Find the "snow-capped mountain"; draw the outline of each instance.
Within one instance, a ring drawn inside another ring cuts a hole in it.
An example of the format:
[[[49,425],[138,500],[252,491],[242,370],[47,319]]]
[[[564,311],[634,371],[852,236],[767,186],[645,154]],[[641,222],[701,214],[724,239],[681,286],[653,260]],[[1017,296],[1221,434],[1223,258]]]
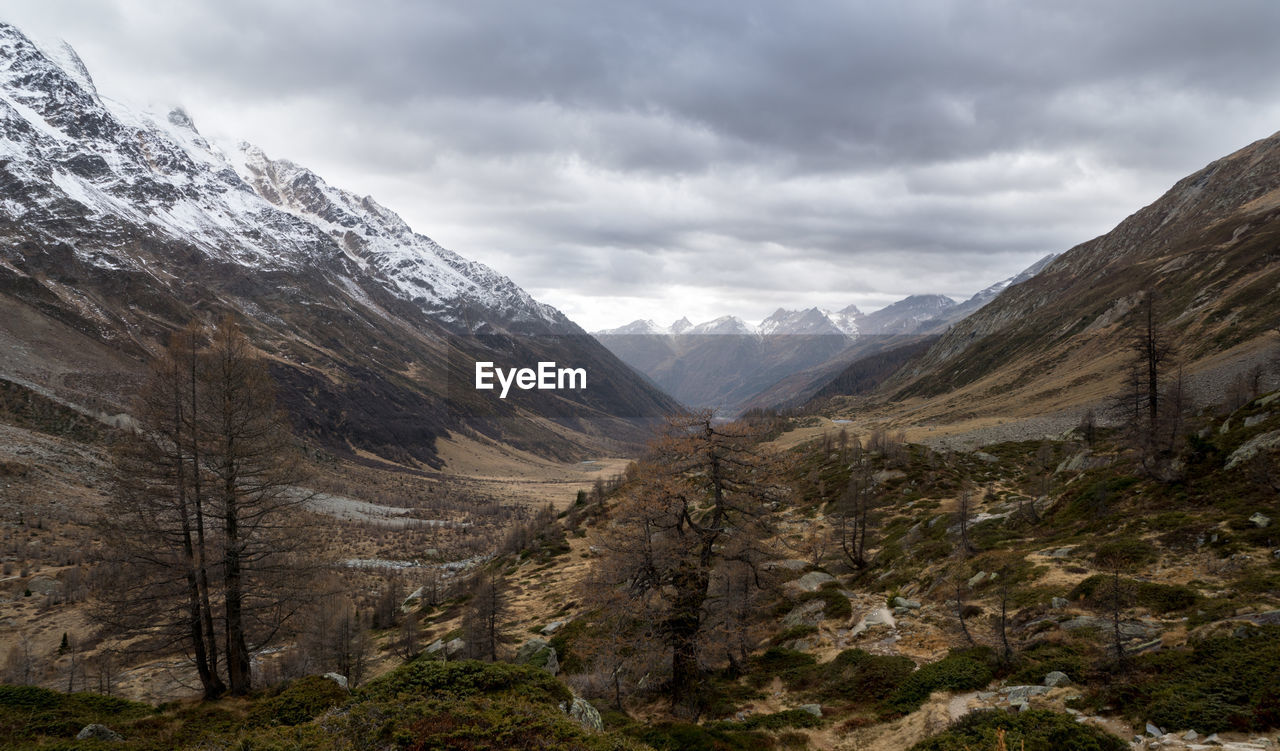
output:
[[[650,320],[640,320],[594,334],[608,349],[686,404],[734,413],[777,391],[776,403],[809,395],[856,358],[880,352],[896,337],[916,337],[938,333],[990,302],[1003,290],[1032,277],[1052,259],[1050,255],[1021,273],[986,288],[962,303],[941,295],[913,295],[871,313],[863,313],[853,304],[837,311],[814,307],[796,310],[780,308],[756,326],[730,314],[694,326],[685,317],[667,327]]]
[[[10,352],[27,351],[29,357],[0,359],[0,376],[38,386],[69,402],[124,408],[129,383],[171,330],[194,318],[236,317],[275,364],[283,397],[303,430],[343,449],[362,448],[435,462],[434,439],[484,414],[482,430],[540,440],[522,421],[531,414],[572,419],[648,414],[675,406],[558,311],[537,301],[500,273],[443,248],[372,199],[330,186],[314,172],[246,145],[229,155],[203,137],[183,109],[157,115],[137,112],[100,95],[84,65],[70,48],[43,49],[12,26],[0,24],[0,308],[0,336]],[[478,359],[504,361],[507,366],[553,360],[595,370],[591,390],[538,403],[492,403],[468,388],[468,364]],[[75,353],[102,353],[98,362],[77,362]],[[48,346],[50,336],[66,346]]]
[[[484,310],[488,324],[561,328],[569,322],[551,307],[538,303],[508,279],[481,264],[467,260],[412,231],[399,216],[372,200],[327,185],[319,176],[286,160],[272,161],[259,149],[245,144],[234,161],[204,138],[182,109],[151,117],[100,97],[84,65],[68,46],[48,54],[11,26],[0,26],[0,149],[8,179],[0,219],[22,222],[46,241],[68,240],[82,259],[93,266],[146,271],[147,261],[130,243],[140,232],[157,239],[191,244],[211,258],[252,268],[297,270],[326,255],[344,253],[360,270],[373,276],[397,296],[421,306],[437,319],[458,326],[480,326],[460,315],[463,310]],[[88,220],[93,237],[78,237],[69,219]]]

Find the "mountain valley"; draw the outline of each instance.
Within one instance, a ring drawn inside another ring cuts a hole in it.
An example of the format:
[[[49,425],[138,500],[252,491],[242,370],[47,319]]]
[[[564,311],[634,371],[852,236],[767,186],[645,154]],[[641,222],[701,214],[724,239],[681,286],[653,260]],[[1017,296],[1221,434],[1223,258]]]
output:
[[[1280,742],[1280,133],[1261,139],[1189,175],[1105,234],[1042,260],[964,301],[920,293],[876,311],[781,308],[756,326],[730,314],[704,323],[638,321],[593,335],[495,270],[438,245],[387,208],[249,144],[226,152],[203,137],[183,109],[143,115],[102,95],[73,49],[42,47],[9,24],[0,31],[0,748],[261,749],[859,749],[863,751],[1269,749]],[[478,391],[477,364],[513,369],[545,362],[584,369],[585,389]]]

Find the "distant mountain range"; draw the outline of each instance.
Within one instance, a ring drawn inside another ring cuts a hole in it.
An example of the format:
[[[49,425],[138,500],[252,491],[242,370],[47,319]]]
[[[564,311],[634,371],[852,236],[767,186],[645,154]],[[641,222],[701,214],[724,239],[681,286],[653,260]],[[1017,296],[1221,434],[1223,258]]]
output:
[[[614,329],[598,331],[593,334],[611,351],[687,406],[713,408],[728,416],[750,406],[772,406],[812,395],[847,364],[895,343],[940,332],[994,299],[1000,292],[1031,277],[1053,259],[1051,254],[1017,275],[997,283],[959,303],[943,295],[913,295],[871,313],[863,313],[853,304],[837,311],[819,309],[777,310],[756,327],[732,314],[694,325],[685,317],[665,327],[650,320],[638,320]]]
[[[596,453],[614,437],[633,440],[644,435],[630,418],[651,418],[678,407],[555,309],[537,301],[502,274],[441,247],[374,200],[331,186],[311,171],[246,144],[227,154],[206,140],[183,110],[147,115],[100,96],[82,62],[70,48],[43,49],[13,27],[0,24],[0,377],[95,414],[124,411],[145,364],[172,330],[191,320],[237,319],[270,363],[298,430],[336,452],[367,452],[388,459],[439,466],[436,440],[452,432],[476,432],[545,454],[566,457]],[[503,401],[474,389],[472,370],[477,359],[515,368],[549,360],[588,371],[586,390],[520,395]]]

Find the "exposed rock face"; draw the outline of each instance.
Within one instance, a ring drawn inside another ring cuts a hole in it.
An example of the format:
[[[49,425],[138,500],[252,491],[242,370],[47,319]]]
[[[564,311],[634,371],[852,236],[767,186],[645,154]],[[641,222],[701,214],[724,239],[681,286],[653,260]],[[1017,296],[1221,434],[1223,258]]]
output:
[[[1280,448],[1280,431],[1273,431],[1252,438],[1244,443],[1229,456],[1226,465],[1226,469],[1232,469],[1249,461],[1259,454],[1273,449]]]

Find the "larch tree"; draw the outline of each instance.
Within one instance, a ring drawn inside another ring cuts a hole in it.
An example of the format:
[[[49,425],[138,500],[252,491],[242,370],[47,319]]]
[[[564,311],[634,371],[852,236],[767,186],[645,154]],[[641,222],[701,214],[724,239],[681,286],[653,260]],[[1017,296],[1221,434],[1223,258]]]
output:
[[[301,570],[296,552],[304,542],[297,511],[308,499],[297,487],[303,479],[302,464],[283,414],[277,409],[272,382],[264,364],[235,324],[228,321],[210,332],[193,326],[172,336],[167,350],[155,361],[134,406],[139,429],[119,442],[114,453],[113,490],[103,519],[113,583],[100,593],[99,618],[126,633],[147,633],[160,638],[159,647],[183,647],[192,657],[205,697],[247,693],[251,687],[251,643],[269,641],[296,611],[302,589],[289,581]]]
[[[776,480],[776,459],[758,448],[759,437],[744,425],[717,425],[708,411],[670,419],[631,474],[632,479],[611,514],[610,528],[591,580],[606,591],[596,600],[602,607],[625,610],[669,657],[669,695],[673,712],[696,715],[703,643],[712,633],[740,630],[742,620],[731,612],[744,599],[743,586],[758,588],[764,584],[762,564],[775,554],[767,543],[774,535],[774,512],[783,490]]]
[[[468,655],[474,658],[494,662],[498,660],[498,647],[502,639],[504,623],[508,615],[509,607],[505,579],[491,571],[486,570],[477,574],[472,581],[471,596],[462,619],[463,637]]]

